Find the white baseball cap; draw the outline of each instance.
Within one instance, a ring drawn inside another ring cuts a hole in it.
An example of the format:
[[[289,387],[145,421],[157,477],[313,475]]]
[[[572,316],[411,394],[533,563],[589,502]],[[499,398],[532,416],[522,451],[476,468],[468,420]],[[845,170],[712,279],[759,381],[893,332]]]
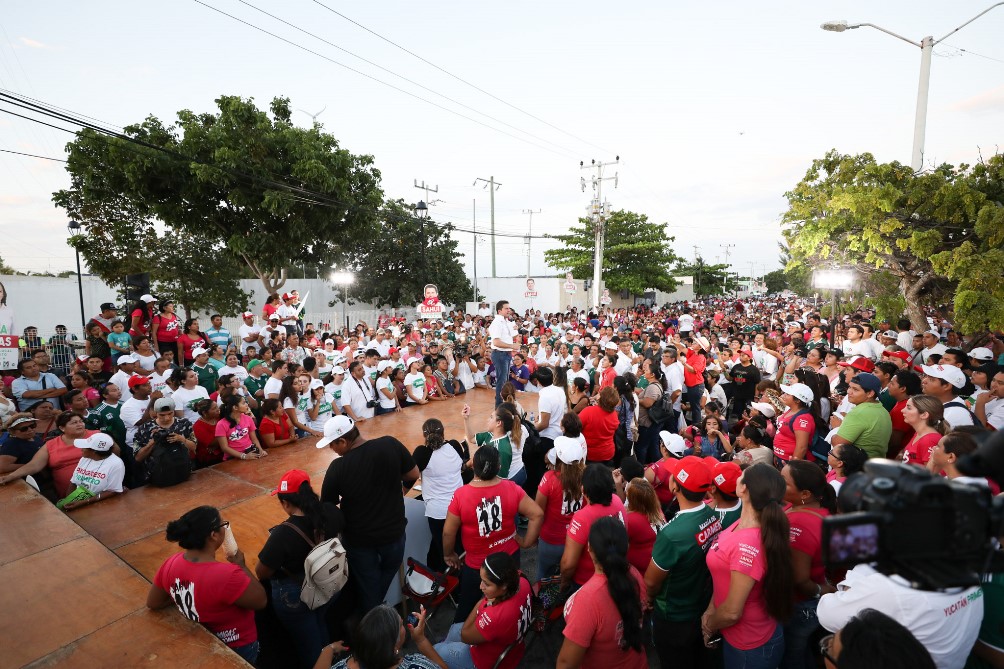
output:
[[[151,303],[156,301],[156,298],[149,294],[145,294],[140,297],[140,300],[146,303]]]
[[[208,354],[208,350],[202,347],[198,347],[192,350],[192,352],[193,358],[203,354]]]
[[[118,359],[117,364],[122,365],[120,364],[127,363],[125,364],[132,363],[136,363],[136,359],[130,355],[123,355]]]
[[[332,375],[344,375],[346,372],[344,368],[340,366],[335,366],[332,370]]]
[[[659,432],[659,437],[666,450],[677,457],[681,457],[685,454],[686,448],[685,440],[678,434],[663,430]]]
[[[971,350],[969,354],[970,358],[978,361],[985,362],[993,360],[994,356],[991,349],[984,347],[978,347]]]
[[[86,438],[74,440],[74,446],[79,449],[89,449],[100,452],[110,451],[114,445],[113,439],[108,435],[101,433],[96,433]]]
[[[355,427],[355,422],[347,416],[341,415],[333,417],[326,422],[324,426],[324,436],[315,444],[318,449],[327,447],[331,443],[349,432]]]
[[[757,410],[767,418],[771,418],[775,417],[776,413],[774,407],[770,404],[766,402],[759,402],[755,403],[751,403],[750,407]]]
[[[781,385],[780,388],[783,393],[786,393],[792,396],[806,404],[812,404],[814,397],[814,393],[807,385],[800,383],[789,385]]]
[[[246,311],[242,313],[242,318],[252,318],[254,317],[254,313],[249,311]]]
[[[560,459],[562,463],[571,464],[584,461],[586,457],[586,449],[582,444],[579,439],[563,436],[554,439],[554,447],[547,452],[547,459],[552,465],[556,464],[556,460]]]
[[[393,367],[395,363],[390,360],[383,360],[378,363],[377,368],[378,373],[382,373],[384,371],[388,368]]]
[[[929,366],[922,366],[923,373],[929,376],[940,379],[959,389],[963,388],[966,383],[966,378],[962,370],[955,366],[951,365],[935,365]]]

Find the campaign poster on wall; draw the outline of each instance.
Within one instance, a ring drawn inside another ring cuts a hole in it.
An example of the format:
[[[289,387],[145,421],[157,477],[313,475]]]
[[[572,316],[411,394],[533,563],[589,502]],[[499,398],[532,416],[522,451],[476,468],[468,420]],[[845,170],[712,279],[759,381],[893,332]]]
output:
[[[577,287],[574,281],[573,274],[570,272],[566,274],[564,286],[564,290],[568,295],[573,295],[577,292]]]
[[[416,308],[417,318],[424,319],[441,319],[445,308],[439,299],[438,288],[435,284],[427,284],[424,288],[424,299]]]

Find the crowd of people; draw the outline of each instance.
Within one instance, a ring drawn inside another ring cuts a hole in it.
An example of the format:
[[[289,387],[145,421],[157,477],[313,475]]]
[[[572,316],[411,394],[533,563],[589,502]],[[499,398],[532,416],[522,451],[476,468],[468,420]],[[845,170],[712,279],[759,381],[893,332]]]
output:
[[[983,586],[924,593],[863,563],[843,573],[823,564],[823,519],[848,511],[836,501],[841,485],[873,458],[890,458],[950,480],[1000,493],[998,481],[964,475],[955,465],[991,432],[1004,427],[1004,335],[973,342],[935,312],[920,334],[907,321],[878,322],[873,311],[858,308],[832,323],[799,298],[703,301],[649,308],[516,315],[505,300],[471,315],[458,310],[436,320],[392,318],[333,333],[303,322],[296,294],[270,297],[261,317],[245,311],[238,333],[228,332],[220,317],[180,319],[171,300],[146,295],[124,312],[104,303],[66,366],[54,366],[52,346],[27,346],[0,399],[0,485],[25,477],[67,513],[138,488],[181,484],[194,470],[232,459],[259,460],[276,448],[328,447],[337,455],[318,487],[299,469],[285,473],[273,493],[289,519],[273,529],[251,572],[240,549],[215,557],[227,540],[228,522],[216,507],[193,508],[167,527],[167,537],[183,549],[160,567],[147,600],[153,609],[174,604],[253,664],[260,651],[254,612],[270,606],[295,643],[299,666],[470,668],[516,667],[543,591],[564,610],[559,667],[646,667],[653,653],[662,667],[908,667],[1002,666],[1004,638],[996,623],[1004,604],[990,576]],[[431,540],[425,562],[435,572],[454,571],[460,579],[453,625],[440,644],[427,641],[425,611],[406,622],[382,602],[405,557],[404,490],[420,478]],[[330,601],[311,609],[300,598],[305,560],[315,546],[337,537],[344,548],[359,627],[348,644],[331,640]],[[421,414],[423,443],[408,445],[381,433],[379,415],[401,412]],[[460,395],[494,392],[494,410],[478,416]],[[448,436],[441,417],[459,412],[464,433]],[[536,559],[535,574],[520,569],[530,550]],[[419,652],[401,655],[408,634]]]

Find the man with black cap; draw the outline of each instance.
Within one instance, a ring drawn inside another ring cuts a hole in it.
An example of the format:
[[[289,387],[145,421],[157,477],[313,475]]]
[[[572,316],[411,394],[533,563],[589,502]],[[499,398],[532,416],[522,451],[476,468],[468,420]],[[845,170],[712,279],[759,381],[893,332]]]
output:
[[[878,402],[878,396],[881,391],[881,381],[872,373],[859,373],[848,382],[847,399],[853,406],[843,420],[837,432],[831,439],[831,445],[852,444],[863,450],[872,458],[881,458],[886,456],[892,432],[892,424],[889,412]]]
[[[113,321],[118,319],[116,304],[109,302],[100,304],[100,313],[92,318],[87,325],[87,329],[93,324],[97,324],[101,329],[104,334],[111,332],[111,326]]]

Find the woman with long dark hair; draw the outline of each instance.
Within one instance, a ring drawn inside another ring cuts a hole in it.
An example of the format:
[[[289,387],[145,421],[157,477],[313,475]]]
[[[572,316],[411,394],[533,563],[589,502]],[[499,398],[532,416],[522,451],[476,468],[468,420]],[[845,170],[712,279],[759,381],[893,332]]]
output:
[[[819,404],[813,390],[806,384],[798,383],[792,386],[782,386],[781,400],[787,409],[777,420],[777,430],[773,443],[774,452],[779,468],[793,459],[815,460],[810,448],[817,432],[824,426],[818,410]]]
[[[793,573],[790,544],[790,525],[782,507],[786,489],[785,479],[774,467],[761,463],[748,467],[737,482],[737,496],[742,500],[742,513],[738,522],[718,534],[707,556],[707,563],[713,580],[713,598],[702,619],[702,628],[707,644],[719,631],[724,638],[724,669],[740,669],[744,667],[776,667],[784,655],[783,623],[790,618],[793,607]]]
[[[159,313],[152,318],[151,336],[151,343],[156,346],[160,354],[178,351],[178,339],[181,333],[181,321],[175,313],[175,305],[172,300],[166,299],[159,302]]]
[[[832,447],[828,453],[827,461],[830,468],[826,475],[827,482],[833,488],[835,495],[839,493],[840,488],[848,476],[863,471],[864,466],[868,459],[868,455],[863,450],[852,444],[841,444]]]
[[[194,318],[189,318],[184,322],[182,331],[177,340],[178,352],[178,356],[177,360],[179,365],[191,366],[194,361],[193,351],[197,348],[209,348],[208,338],[200,330],[198,319]]]
[[[135,338],[142,335],[149,335],[154,315],[154,306],[155,298],[151,295],[145,294],[129,309],[130,317],[130,323],[129,334]]]
[[[564,550],[568,527],[572,517],[585,503],[582,486],[582,477],[585,467],[586,450],[578,438],[564,436],[554,439],[555,446],[547,455],[548,460],[553,456],[553,469],[548,469],[543,476],[536,492],[535,502],[545,513],[538,544],[537,563],[537,580],[554,575]],[[563,424],[565,419],[575,414],[566,414],[563,418]]]
[[[611,469],[602,464],[594,463],[587,465],[582,477],[583,495],[587,504],[572,516],[560,565],[562,589],[573,586],[578,587],[586,583],[593,574],[593,564],[586,550],[590,528],[595,521],[606,516],[616,517],[622,524],[625,520],[624,504],[616,494],[616,488]]]
[[[431,534],[430,546],[427,555],[427,565],[437,571],[445,571],[446,565],[443,556],[442,537],[447,515],[447,510],[455,491],[464,484],[463,475],[464,464],[469,458],[467,451],[458,441],[445,439],[445,429],[441,420],[433,418],[425,421],[422,426],[424,442],[414,450],[413,456],[422,476],[422,496],[425,503],[425,513]]]
[[[233,395],[226,399],[221,410],[221,418],[217,424],[215,432],[219,448],[224,453],[223,460],[234,458],[243,460],[252,459],[258,459],[268,456],[267,452],[260,444],[255,423],[245,399],[241,396]]]
[[[795,600],[794,613],[784,626],[785,651],[782,666],[786,669],[815,669],[816,663],[810,648],[809,640],[819,626],[816,610],[820,596],[836,590],[827,581],[822,556],[822,527],[824,518],[836,513],[836,497],[818,464],[795,460],[790,462],[781,472],[786,484],[784,501],[791,505],[787,512],[791,529],[790,538]]]
[[[182,517],[167,524],[166,539],[179,544],[183,551],[170,556],[157,571],[147,597],[146,607],[159,610],[174,603],[184,616],[201,624],[249,663],[255,663],[259,650],[254,611],[265,609],[268,598],[263,587],[247,568],[243,552],[239,550],[226,558],[229,564],[217,562],[216,553],[223,544],[230,523],[222,519],[219,510],[211,506],[200,506],[186,513]]]
[[[426,616],[424,606],[418,614],[418,623],[414,626],[408,623],[407,630],[420,653],[401,655],[407,635],[405,625],[397,611],[391,606],[380,604],[363,616],[351,637],[351,655],[332,665],[333,653],[349,649],[339,641],[324,647],[313,669],[450,669],[425,636]]]
[[[564,609],[565,619],[564,640],[555,666],[560,669],[584,668],[607,669],[644,669],[648,667],[642,629],[642,601],[646,591],[643,579],[627,560],[628,536],[623,523],[614,518],[606,517],[597,520],[589,530],[588,553],[594,564],[594,574],[567,602]]]
[[[272,607],[282,625],[292,636],[301,668],[312,668],[323,647],[329,643],[328,629],[325,618],[328,609],[336,598],[312,610],[299,599],[304,577],[304,561],[315,545],[336,536],[345,523],[340,510],[330,503],[322,503],[312,488],[309,475],[301,470],[292,470],[285,473],[272,493],[288,517],[283,523],[271,528],[269,536],[259,553],[255,573],[260,580],[269,579],[272,595]]]

